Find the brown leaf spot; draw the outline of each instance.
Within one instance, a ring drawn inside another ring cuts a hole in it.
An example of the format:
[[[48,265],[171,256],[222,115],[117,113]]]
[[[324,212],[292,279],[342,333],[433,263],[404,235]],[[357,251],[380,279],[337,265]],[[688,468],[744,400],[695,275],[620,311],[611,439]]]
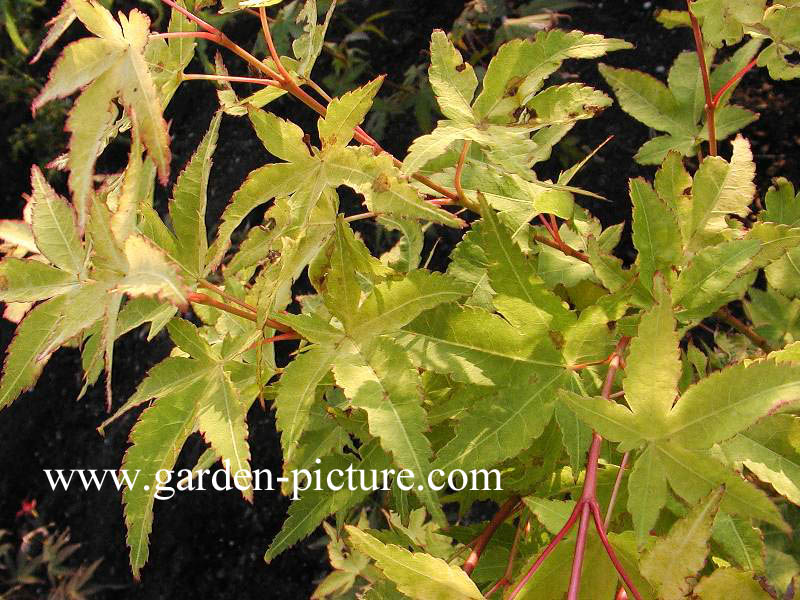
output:
[[[563,336],[561,333],[554,331],[549,331],[548,334],[556,349],[560,349],[563,348],[565,341]]]
[[[380,193],[385,192],[389,190],[391,186],[390,180],[387,174],[381,172],[376,178],[373,182],[372,187],[376,193]]]

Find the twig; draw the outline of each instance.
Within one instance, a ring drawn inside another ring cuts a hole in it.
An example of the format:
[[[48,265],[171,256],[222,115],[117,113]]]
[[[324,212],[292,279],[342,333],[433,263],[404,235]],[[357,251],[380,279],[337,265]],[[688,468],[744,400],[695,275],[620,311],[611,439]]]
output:
[[[534,235],[534,239],[538,242],[558,250],[567,255],[582,261],[582,262],[589,263],[590,261],[587,255],[579,251],[572,248],[563,242],[560,244],[544,236],[538,235]]]
[[[323,117],[328,113],[326,107],[307,93],[290,77],[285,81],[283,76],[269,68],[266,64],[233,42],[220,31],[185,9],[177,5],[171,0],[161,0],[166,4],[172,7],[209,33],[193,36],[208,39],[229,50],[244,60],[255,69],[265,74],[271,79],[282,82],[281,87]],[[459,203],[458,195],[451,192],[422,174],[414,173],[413,178],[439,194]],[[386,152],[377,141],[370,136],[360,126],[355,128],[355,140],[362,144],[371,146],[376,154]],[[395,166],[402,167],[402,162],[387,152],[392,159]],[[285,69],[279,59],[275,65],[279,69]],[[472,205],[465,207],[475,211],[475,206]],[[269,32],[269,26],[265,29]]]
[[[691,10],[692,0],[686,0],[688,12],[694,36],[695,44],[701,71],[706,102],[705,108],[707,117],[707,122],[709,142],[709,155],[713,156],[717,156],[717,147],[715,117],[715,105],[711,90],[707,65],[705,58],[703,38],[699,23]]]
[[[205,280],[199,280],[198,285],[219,295],[224,299],[237,305],[256,315],[259,312],[257,308],[227,293],[217,286]],[[269,318],[264,322],[270,327],[285,334],[298,334],[293,329],[274,320]]]
[[[519,544],[522,533],[528,521],[525,519],[520,518],[510,552],[508,562],[504,574],[489,590],[484,596],[488,598],[501,588],[506,587],[512,583],[514,562],[519,549]]]
[[[256,342],[249,347],[248,350],[252,350],[261,346],[280,341],[297,340],[302,339],[300,335],[295,333],[286,333],[278,335],[272,336]]]
[[[554,242],[558,243],[558,240],[556,238],[556,234],[551,224],[547,219],[544,214],[539,214],[538,217],[539,220],[548,232],[553,240]]]
[[[744,335],[765,352],[768,353],[772,351],[772,348],[767,340],[739,319],[734,316],[725,306],[717,310],[714,314],[715,317],[723,321]]]
[[[483,531],[475,541],[470,554],[462,567],[467,574],[471,574],[477,565],[482,553],[499,527],[514,511],[520,500],[519,496],[512,496],[503,504]]]
[[[380,216],[382,213],[377,212],[373,211],[366,212],[347,217],[342,220],[345,222],[352,222]]]
[[[259,7],[259,15],[265,40],[271,57],[282,77],[282,81],[287,84],[293,81],[293,79],[282,63],[274,45],[266,15],[266,11],[264,7]]]
[[[207,32],[211,33],[220,34],[219,30],[204,21],[183,7],[177,4],[172,0],[161,0],[166,4],[181,14],[189,20],[195,23]]]
[[[604,547],[611,561],[621,578],[636,600],[642,600],[641,596],[630,577],[619,560],[610,542],[604,529],[601,515],[597,504],[592,505],[592,511],[597,532]]]
[[[218,37],[215,33],[192,31],[194,32],[173,32],[150,34],[149,39],[165,39],[188,38],[195,38],[206,39],[216,41]]]
[[[455,188],[462,205],[463,206],[467,206],[469,202],[464,192],[462,185],[462,177],[465,160],[471,144],[471,140],[465,140],[456,168],[455,175]]]
[[[550,214],[550,222],[555,241],[560,244],[564,245],[564,243],[560,236],[556,218],[555,214]],[[607,140],[612,138],[614,136],[610,136]]]
[[[233,76],[229,76],[202,74],[187,74],[185,73],[181,75],[183,81],[222,81],[234,83],[247,83],[268,86],[281,87],[280,82],[272,79]]]
[[[757,57],[753,59],[744,67],[739,71],[727,82],[720,89],[713,98],[713,104],[715,108],[718,106],[722,96],[738,81],[757,64],[758,60]]]
[[[616,355],[616,350],[604,359],[586,362],[575,365],[568,365],[567,368],[574,371],[582,370],[591,366],[596,366],[604,364],[609,364],[613,360]]]
[[[214,292],[223,298],[253,313],[257,313],[257,308],[245,302],[226,292],[217,286],[205,280],[199,280],[198,285],[206,289]]]
[[[195,293],[190,293],[186,296],[190,302],[207,305],[232,314],[236,315],[254,322],[256,322],[257,318],[256,314],[228,305],[213,299],[205,294]]]
[[[605,531],[608,529],[621,484],[624,472],[627,467],[629,459],[629,452],[625,452],[621,461],[617,475],[607,509],[604,524]]]
[[[524,577],[520,581],[509,596],[508,600],[514,600],[532,577],[544,561],[569,532],[577,520],[579,515],[574,509],[572,513],[565,524],[539,556]]]
[[[305,79],[305,83],[306,83],[313,89],[324,99],[329,103],[332,101],[332,97],[320,86],[310,79]]]

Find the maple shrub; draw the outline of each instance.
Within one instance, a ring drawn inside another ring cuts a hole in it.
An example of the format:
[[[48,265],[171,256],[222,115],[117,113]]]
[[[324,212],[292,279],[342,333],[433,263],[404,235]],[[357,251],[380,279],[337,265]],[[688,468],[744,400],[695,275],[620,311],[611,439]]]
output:
[[[796,598],[799,547],[789,534],[800,521],[800,331],[800,197],[787,179],[777,179],[761,202],[754,183],[755,167],[749,142],[737,132],[757,115],[730,102],[732,90],[750,69],[764,66],[775,80],[800,77],[800,5],[791,0],[699,0],[658,16],[666,27],[691,26],[697,46],[679,54],[664,83],[639,71],[598,66],[624,111],[661,133],[638,150],[636,161],[656,165],[653,179],[631,179],[633,265],[613,256],[624,226],[604,227],[574,200],[593,193],[569,185],[585,160],[547,182],[534,171],[578,120],[596,117],[613,97],[579,83],[546,85],[565,59],[592,59],[633,46],[601,35],[553,29],[502,44],[480,77],[441,30],[431,33],[429,80],[444,119],[413,142],[403,160],[391,156],[360,127],[382,85],[381,77],[332,99],[310,78],[332,13],[319,16],[315,0],[268,9],[295,12],[293,56],[278,55],[266,9],[281,0],[223,0],[221,12],[245,10],[262,23],[265,57],[256,57],[208,22],[218,8],[213,0],[162,0],[171,10],[168,33],[154,33],[144,11],[113,15],[95,0],[66,0],[44,43],[49,48],[76,18],[91,35],[65,46],[32,109],[77,93],[66,122],[70,148],[54,165],[68,172],[69,200],[55,191],[36,167],[24,219],[2,222],[1,292],[6,317],[19,322],[0,383],[0,409],[34,385],[48,358],[62,345],[80,348],[87,390],[104,372],[108,407],[118,406],[99,431],[142,404],[121,468],[141,471],[136,485],[122,493],[131,567],[136,579],[147,560],[160,469],[172,469],[187,438],[198,431],[209,445],[195,472],[224,461],[233,473],[252,470],[246,415],[258,401],[273,404],[284,458],[284,494],[291,495],[301,468],[321,473],[409,469],[415,484],[378,491],[305,487],[265,555],[268,562],[324,525],[333,569],[313,598],[420,599],[698,598],[702,600]],[[165,219],[152,208],[156,181],[166,184],[170,171],[170,135],[162,113],[177,88],[199,79],[216,81],[220,106],[191,159],[177,178]],[[222,119],[247,118],[272,161],[252,172],[229,201],[210,243],[205,218],[211,164]],[[114,340],[148,322],[150,338],[165,328],[176,347],[123,403],[110,395]],[[423,267],[423,238],[432,227],[463,230],[444,273]],[[217,74],[185,74],[200,39],[247,63],[252,77],[228,76],[221,54],[207,66]],[[285,95],[320,115],[312,135],[264,107]],[[116,136],[130,137],[129,161],[121,173],[97,174],[95,160]],[[460,469],[470,476],[499,472],[503,489],[465,489],[431,484]],[[350,224],[367,218],[397,242],[384,254],[368,247]],[[367,213],[341,215],[338,194],[343,186],[362,196]],[[481,499],[499,507],[487,523],[461,519]],[[263,224],[241,231],[248,214],[264,206]],[[233,88],[243,82],[263,87],[244,99]],[[299,279],[317,293],[294,297]]]

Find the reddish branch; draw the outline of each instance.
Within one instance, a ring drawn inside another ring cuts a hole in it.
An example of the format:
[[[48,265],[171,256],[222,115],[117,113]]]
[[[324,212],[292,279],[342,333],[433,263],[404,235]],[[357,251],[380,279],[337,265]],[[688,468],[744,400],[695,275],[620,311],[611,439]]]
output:
[[[706,112],[709,142],[709,155],[713,156],[717,155],[717,141],[716,136],[715,113],[723,95],[738,81],[757,64],[757,58],[752,60],[719,89],[716,94],[712,96],[708,68],[705,58],[703,38],[701,28],[697,19],[692,12],[692,0],[686,0],[691,26],[693,32],[696,50],[698,56],[703,83],[706,102],[705,108]]]
[[[226,300],[235,304],[238,304],[241,308],[218,301],[205,294],[199,293],[192,293],[188,294],[187,298],[190,302],[207,305],[252,321],[257,323],[257,309],[227,293],[210,283],[202,280],[199,285],[217,293]],[[293,329],[274,320],[268,318],[265,322],[266,325],[285,334],[299,335]]]
[[[205,294],[197,293],[190,293],[187,297],[190,302],[210,306],[229,313],[236,315],[254,322],[258,320],[256,314],[226,304],[210,297]]]
[[[717,107],[723,95],[748,72],[756,66],[758,58],[754,58],[744,67],[739,71],[727,82],[719,90],[714,97],[712,102],[715,108]]]
[[[582,494],[566,523],[544,550],[513,590],[508,600],[516,598],[544,561],[570,531],[577,521],[579,523],[568,593],[567,600],[577,600],[579,596],[581,575],[590,520],[594,522],[597,533],[611,561],[625,585],[636,600],[642,600],[641,596],[617,556],[607,537],[597,498],[597,478],[599,457],[602,439],[598,434],[594,433],[588,455],[587,465]],[[621,365],[621,357],[630,339],[624,336],[618,343],[610,363],[601,396],[608,399],[611,394],[611,389],[617,372]]]
[[[702,34],[699,23],[697,19],[692,12],[691,8],[692,4],[692,0],[686,0],[688,12],[694,36],[696,51],[698,56],[703,83],[706,102],[705,108],[707,117],[707,122],[709,142],[709,154],[713,156],[717,155],[717,146],[715,122],[715,105],[711,90],[709,78],[709,74],[705,58],[704,46]]]
[[[302,339],[300,335],[295,333],[283,333],[285,334],[276,335],[256,342],[249,347],[248,350],[252,350],[261,346],[280,341],[284,341],[297,340]]]
[[[471,574],[477,565],[483,552],[497,530],[500,526],[514,511],[520,500],[519,496],[513,496],[504,503],[481,534],[474,540],[471,552],[464,564],[462,568],[468,575]]]
[[[311,96],[297,84],[282,64],[271,40],[268,21],[262,19],[262,26],[271,56],[277,69],[282,72],[275,72],[264,62],[258,59],[232,41],[223,33],[176,3],[172,0],[160,0],[174,9],[199,26],[205,32],[191,33],[183,37],[189,37],[193,36],[210,40],[229,50],[247,62],[251,67],[265,74],[270,81],[264,80],[264,85],[274,85],[288,92],[320,115],[324,117],[327,111],[326,107]],[[360,127],[355,128],[355,139],[361,144],[371,146],[376,154],[386,152],[392,159],[395,166],[402,167],[402,162],[384,150],[377,141],[372,138]],[[460,203],[458,195],[452,192],[423,175],[416,173],[411,176],[440,195],[446,197],[455,202]],[[158,34],[159,37],[170,37],[170,34]],[[312,88],[319,89],[315,83]]]
[[[245,83],[268,86],[280,87],[279,83],[274,80],[262,78],[231,76],[200,74],[182,74],[182,80],[187,81],[197,80],[216,81],[223,81],[233,83]]]
[[[529,521],[520,518],[510,552],[506,568],[503,575],[488,591],[485,595],[487,599],[497,591],[508,586],[512,583],[514,563],[519,550],[519,545],[522,534],[524,530],[529,529]]]
[[[558,250],[567,255],[582,261],[582,262],[589,263],[589,259],[587,255],[579,251],[572,248],[562,241],[559,243],[547,237],[535,234],[534,239],[538,242]]]

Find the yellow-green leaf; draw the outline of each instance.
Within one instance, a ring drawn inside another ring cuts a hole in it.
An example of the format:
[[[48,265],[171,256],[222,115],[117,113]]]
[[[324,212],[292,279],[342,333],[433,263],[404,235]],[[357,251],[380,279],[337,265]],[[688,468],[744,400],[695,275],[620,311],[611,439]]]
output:
[[[356,549],[374,559],[387,578],[393,581],[401,592],[410,598],[417,600],[482,600],[483,596],[472,581],[463,570],[440,559],[424,553],[412,553],[405,549],[392,544],[386,545],[374,537],[353,526],[346,527],[351,542]]]

